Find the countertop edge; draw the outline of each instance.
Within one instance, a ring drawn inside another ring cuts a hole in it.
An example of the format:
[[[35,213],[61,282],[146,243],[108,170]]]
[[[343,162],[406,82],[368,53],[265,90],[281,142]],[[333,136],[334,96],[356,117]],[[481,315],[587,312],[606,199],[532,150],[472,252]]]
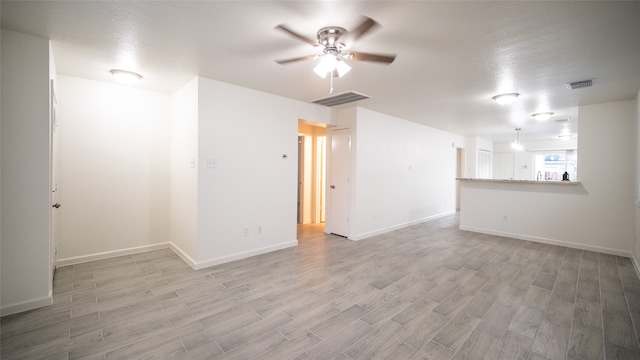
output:
[[[456,180],[477,182],[498,183],[523,184],[533,184],[556,185],[577,185],[581,184],[580,182],[570,181],[543,181],[521,180],[497,179],[490,179],[468,178],[456,178]]]

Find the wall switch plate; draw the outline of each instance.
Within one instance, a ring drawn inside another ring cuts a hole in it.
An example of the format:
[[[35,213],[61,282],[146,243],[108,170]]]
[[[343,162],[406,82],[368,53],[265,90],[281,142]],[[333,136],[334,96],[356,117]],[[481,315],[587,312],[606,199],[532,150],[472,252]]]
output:
[[[249,236],[249,228],[247,227],[243,227],[242,230],[242,236]]]

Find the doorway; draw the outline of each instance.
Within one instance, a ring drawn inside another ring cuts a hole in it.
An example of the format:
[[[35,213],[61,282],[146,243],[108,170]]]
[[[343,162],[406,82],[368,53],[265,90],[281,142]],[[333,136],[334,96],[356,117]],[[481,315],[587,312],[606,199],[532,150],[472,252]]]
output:
[[[313,224],[320,225],[324,228],[325,216],[326,166],[326,125],[313,123],[308,121],[300,120],[298,126],[298,184],[297,225]]]
[[[50,199],[50,216],[49,229],[50,237],[49,241],[50,265],[50,277],[52,285],[57,267],[57,257],[58,209],[60,206],[59,202],[58,181],[58,119],[58,105],[55,90],[55,84],[53,78],[50,82],[50,107],[50,147]]]

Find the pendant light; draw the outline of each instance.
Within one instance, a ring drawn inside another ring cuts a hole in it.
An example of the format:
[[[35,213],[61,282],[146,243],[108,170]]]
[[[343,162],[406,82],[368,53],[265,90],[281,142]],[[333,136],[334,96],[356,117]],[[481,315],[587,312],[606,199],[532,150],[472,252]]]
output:
[[[524,146],[522,144],[519,139],[519,131],[523,130],[520,128],[516,128],[516,139],[513,140],[511,144],[511,148],[514,150],[518,151],[522,151],[524,150]]]

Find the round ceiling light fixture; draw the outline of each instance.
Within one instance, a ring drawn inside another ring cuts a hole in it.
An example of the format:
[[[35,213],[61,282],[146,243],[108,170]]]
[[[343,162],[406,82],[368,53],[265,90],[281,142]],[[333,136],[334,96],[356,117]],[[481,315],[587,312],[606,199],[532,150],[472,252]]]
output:
[[[538,121],[545,121],[549,120],[554,113],[552,112],[542,112],[540,113],[535,113],[531,115],[532,117]]]
[[[516,99],[520,94],[518,93],[504,93],[506,94],[501,94],[493,96],[492,99],[496,101],[498,103],[502,105],[508,105],[514,102]]]
[[[140,74],[130,71],[118,69],[113,69],[109,71],[116,79],[119,82],[124,85],[133,85],[138,81],[142,79],[142,77]]]

